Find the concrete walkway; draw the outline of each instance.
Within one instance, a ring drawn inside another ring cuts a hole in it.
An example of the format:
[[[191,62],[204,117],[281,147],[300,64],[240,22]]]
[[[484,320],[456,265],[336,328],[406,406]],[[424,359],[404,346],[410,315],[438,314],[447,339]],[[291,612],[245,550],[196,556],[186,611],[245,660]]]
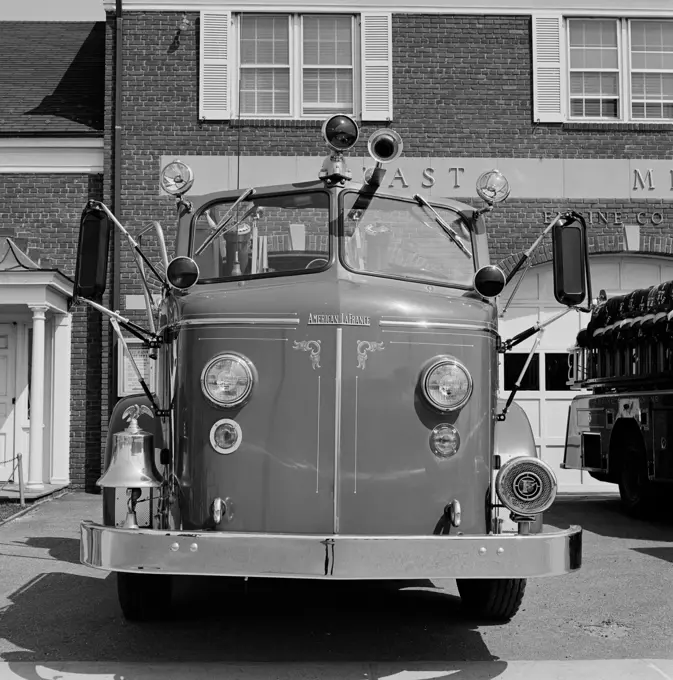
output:
[[[387,609],[358,609],[358,595],[343,606],[312,604],[306,615],[314,618],[315,626],[306,626],[296,612],[277,610],[281,599],[236,608],[228,598],[206,591],[204,608],[217,601],[218,617],[196,611],[191,618],[145,627],[126,623],[119,614],[113,577],[106,572],[88,569],[79,563],[79,522],[85,519],[101,521],[101,496],[72,493],[43,503],[27,514],[0,527],[0,680],[209,680],[214,677],[229,680],[463,680],[673,680],[673,659],[533,659],[537,645],[522,616],[505,626],[486,629],[463,621],[458,613],[457,598],[451,594],[423,612],[413,603],[408,615],[398,610],[398,599]],[[487,639],[500,629],[510,644],[511,660],[493,655],[494,647]],[[396,649],[381,655],[381,638],[397,635],[401,637],[392,644]],[[537,634],[547,639],[557,633],[539,624]],[[447,607],[449,622],[437,618],[438,607]],[[274,631],[275,625],[284,625],[295,632]],[[351,626],[362,626],[363,634],[351,634]],[[302,600],[291,597],[289,604],[301,608]],[[389,655],[408,661],[381,661]],[[318,592],[318,597],[331,597],[333,591]],[[423,658],[438,658],[438,650],[444,661],[427,661]],[[390,631],[381,630],[392,620]],[[371,619],[371,629],[362,619]],[[342,616],[344,623],[332,620]]]

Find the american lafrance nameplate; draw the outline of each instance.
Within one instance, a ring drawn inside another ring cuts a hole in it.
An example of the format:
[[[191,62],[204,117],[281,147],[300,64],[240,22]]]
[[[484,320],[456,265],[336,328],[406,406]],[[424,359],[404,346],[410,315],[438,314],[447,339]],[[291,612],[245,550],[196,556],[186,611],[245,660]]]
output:
[[[309,313],[308,325],[345,325],[366,326],[370,326],[370,317],[368,316],[356,315],[348,313],[326,314],[315,314]]]

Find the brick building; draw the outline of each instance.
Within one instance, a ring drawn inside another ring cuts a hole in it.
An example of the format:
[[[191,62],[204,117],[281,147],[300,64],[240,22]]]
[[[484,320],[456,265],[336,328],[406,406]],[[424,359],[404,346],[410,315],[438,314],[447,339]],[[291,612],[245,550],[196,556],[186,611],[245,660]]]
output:
[[[38,494],[71,483],[83,487],[85,480],[85,451],[100,449],[102,400],[108,399],[102,388],[100,320],[83,309],[69,310],[80,212],[88,197],[102,198],[105,22],[0,22],[0,174],[0,427],[0,483],[13,477],[14,456],[21,452],[28,491]]]
[[[125,225],[135,230],[156,218],[171,232],[174,202],[159,192],[157,180],[161,166],[177,156],[191,165],[197,177],[192,193],[315,177],[325,154],[319,128],[329,112],[352,112],[361,122],[363,133],[349,163],[367,165],[366,141],[370,133],[388,123],[404,137],[404,155],[389,168],[385,182],[436,196],[449,196],[475,203],[474,181],[481,172],[496,166],[510,179],[511,197],[488,217],[493,259],[508,268],[558,210],[573,208],[585,214],[589,224],[594,288],[613,294],[673,278],[670,195],[673,190],[673,9],[669,0],[593,0],[590,10],[582,0],[475,1],[427,0],[420,4],[355,3],[338,6],[307,1],[227,4],[213,0],[123,0],[123,22],[117,22],[115,1],[106,0],[103,196]],[[563,318],[545,335],[520,393],[543,456],[555,466],[563,488],[598,482],[559,468],[569,397],[565,384],[566,351],[583,321],[573,314]],[[549,247],[543,247],[501,323],[506,337],[558,308],[552,293]],[[141,305],[129,254],[112,256],[113,282],[107,294],[109,305],[133,317]],[[90,417],[95,421],[105,411],[109,377],[111,397],[118,395],[116,342],[107,352],[107,330],[95,340],[104,345],[101,358],[87,357],[93,371],[104,363],[101,408]],[[95,477],[98,451],[91,441],[88,478],[74,438],[71,476],[78,484]],[[501,388],[510,388],[530,346],[523,344],[501,366]],[[74,230],[84,188],[69,195],[70,228]],[[72,272],[72,258],[61,265],[64,273]]]

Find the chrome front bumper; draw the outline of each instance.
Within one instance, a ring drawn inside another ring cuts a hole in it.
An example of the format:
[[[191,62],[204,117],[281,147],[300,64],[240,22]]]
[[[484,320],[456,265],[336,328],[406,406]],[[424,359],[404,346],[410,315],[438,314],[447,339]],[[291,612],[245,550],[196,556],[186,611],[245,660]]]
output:
[[[81,526],[81,562],[91,567],[114,571],[198,575],[338,579],[357,579],[522,578],[561,575],[581,567],[582,529],[577,525],[564,531],[526,535],[507,534],[472,536],[396,536],[308,535],[165,531],[145,529],[124,529],[84,522]]]

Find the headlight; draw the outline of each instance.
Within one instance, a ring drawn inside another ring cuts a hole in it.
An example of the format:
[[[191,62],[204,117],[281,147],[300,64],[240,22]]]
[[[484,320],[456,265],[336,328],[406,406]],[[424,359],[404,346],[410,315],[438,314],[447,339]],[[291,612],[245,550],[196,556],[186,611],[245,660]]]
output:
[[[523,515],[533,515],[541,513],[551,506],[556,496],[557,481],[554,473],[548,464],[537,458],[524,456],[520,456],[511,459],[504,463],[497,473],[495,484],[496,492],[501,501],[510,511]]]
[[[249,397],[253,387],[254,381],[251,362],[240,354],[227,353],[216,356],[207,364],[202,373],[201,378],[202,389],[205,396],[218,406],[231,407],[241,404]]]
[[[423,394],[430,404],[441,411],[452,411],[460,408],[469,400],[472,390],[472,380],[467,368],[455,359],[450,357],[439,357],[424,370],[421,376],[421,386]]]

